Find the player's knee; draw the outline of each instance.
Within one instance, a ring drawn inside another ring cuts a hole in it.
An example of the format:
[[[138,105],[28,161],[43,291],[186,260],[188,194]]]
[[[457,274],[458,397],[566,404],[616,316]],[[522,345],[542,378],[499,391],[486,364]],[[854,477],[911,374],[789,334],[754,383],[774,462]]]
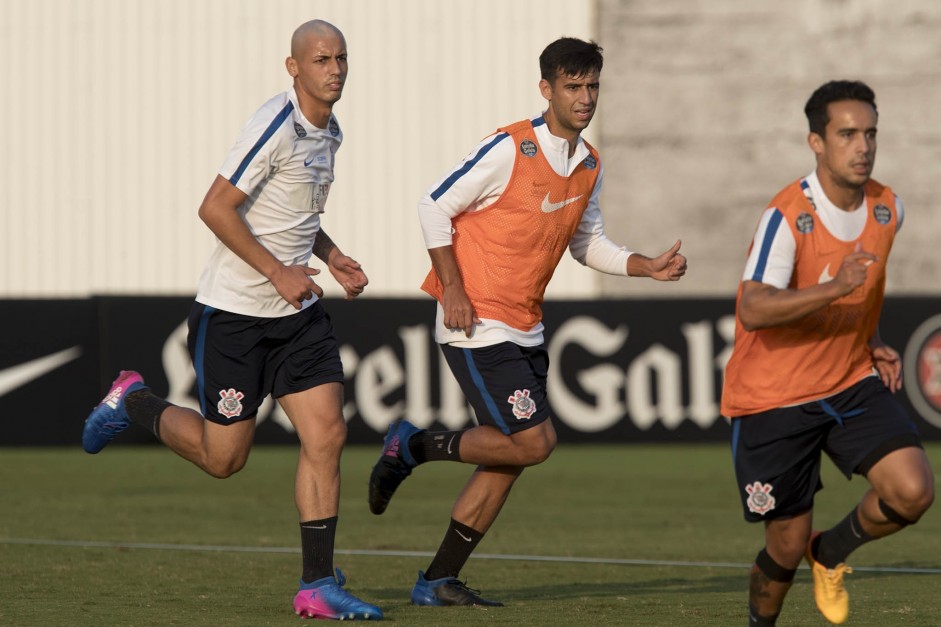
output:
[[[903,527],[917,523],[933,502],[934,495],[933,490],[929,493],[923,493],[907,498],[898,497],[889,502],[880,498],[878,502],[879,510],[886,519]]]
[[[542,437],[535,438],[527,444],[525,448],[524,457],[521,461],[520,465],[525,466],[537,465],[547,460],[555,448],[557,441],[556,433],[550,429],[541,434]]]
[[[243,469],[247,461],[247,455],[245,456],[240,456],[224,458],[207,458],[202,465],[203,469],[210,475],[215,478],[224,479],[233,475]]]
[[[788,568],[795,568],[803,560],[807,547],[809,537],[791,535],[777,538],[773,543],[769,541],[769,544],[773,544],[773,548],[779,562],[784,566]]]

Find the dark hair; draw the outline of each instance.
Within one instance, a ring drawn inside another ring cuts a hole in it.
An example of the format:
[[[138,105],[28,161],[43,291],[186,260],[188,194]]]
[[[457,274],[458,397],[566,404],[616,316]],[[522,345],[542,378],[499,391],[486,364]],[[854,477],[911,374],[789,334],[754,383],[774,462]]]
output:
[[[810,132],[824,136],[826,126],[829,122],[828,107],[830,103],[849,100],[855,100],[867,103],[877,112],[874,92],[869,86],[860,81],[836,80],[826,83],[818,88],[811,96],[805,106],[804,111],[808,120]]]
[[[567,76],[579,77],[594,70],[600,72],[603,65],[602,49],[595,41],[587,42],[580,39],[569,37],[563,37],[551,43],[544,49],[539,58],[541,77],[550,82],[555,78],[559,70]]]

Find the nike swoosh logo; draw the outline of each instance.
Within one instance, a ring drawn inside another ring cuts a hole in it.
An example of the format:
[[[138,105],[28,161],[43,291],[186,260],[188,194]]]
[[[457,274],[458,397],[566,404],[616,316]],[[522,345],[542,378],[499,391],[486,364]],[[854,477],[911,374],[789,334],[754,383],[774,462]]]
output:
[[[541,204],[541,209],[543,213],[550,213],[558,210],[579,199],[582,195],[566,199],[562,201],[554,203],[550,203],[550,195],[547,193]]]
[[[314,160],[314,156],[312,155],[308,158],[310,159],[305,158],[304,163],[304,167],[308,167],[312,164]]]
[[[0,371],[0,396],[3,396],[41,377],[67,363],[76,359],[81,355],[82,351],[80,345],[40,358],[1,370]]]
[[[453,435],[452,435],[450,440],[449,441],[447,449],[447,454],[451,455],[452,451],[452,450],[451,446],[455,437],[457,436]]]
[[[459,531],[460,530],[455,529],[455,531],[461,538],[467,542],[471,542],[472,538],[466,536]]]
[[[829,264],[827,264],[821,273],[818,280],[818,284],[825,283],[831,281],[834,277],[829,274]]]
[[[302,525],[302,528],[309,529],[315,529],[322,530],[320,529],[325,529],[328,527],[325,525],[316,526],[312,525]]]

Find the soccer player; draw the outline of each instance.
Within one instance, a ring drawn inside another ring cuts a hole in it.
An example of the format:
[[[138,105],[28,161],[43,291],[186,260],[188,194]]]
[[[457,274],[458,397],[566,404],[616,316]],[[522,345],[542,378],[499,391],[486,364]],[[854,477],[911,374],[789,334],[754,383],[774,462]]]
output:
[[[886,262],[903,218],[902,204],[891,189],[870,178],[876,155],[877,110],[873,91],[862,82],[833,80],[818,88],[806,103],[810,147],[816,157],[816,170],[785,187],[764,211],[751,246],[737,296],[735,343],[726,371],[721,408],[730,419],[734,467],[746,521],[764,523],[765,542],[751,571],[749,593],[750,626],[774,625],[801,559],[805,556],[812,570],[816,606],[831,623],[844,623],[850,610],[843,576],[851,571],[845,560],[857,547],[915,524],[934,500],[933,475],[915,427],[893,394],[902,386],[900,355],[881,340],[878,326],[884,294]],[[823,487],[820,478],[821,452],[825,452],[847,478],[859,473],[872,486],[842,521],[823,533],[812,532],[812,511],[815,493]]]
[[[295,501],[299,513],[303,571],[293,607],[300,616],[337,619],[381,619],[381,610],[356,598],[343,589],[345,580],[338,568],[334,575],[333,558],[340,485],[340,454],[347,434],[342,409],[343,372],[333,328],[319,300],[323,292],[312,277],[320,272],[306,265],[312,254],[325,263],[350,300],[362,292],[368,281],[360,265],[341,251],[321,228],[321,218],[334,175],[334,156],[343,138],[332,108],[341,96],[349,69],[344,34],[327,22],[314,19],[295,30],[286,66],[294,87],[268,101],[248,121],[202,203],[198,214],[220,240],[203,273],[189,319],[188,345],[196,373],[201,413],[171,404],[153,395],[138,372],[122,371],[100,405],[95,408],[85,422],[82,447],[89,453],[97,453],[132,421],[150,429],[162,443],[212,476],[226,478],[244,467],[252,445],[258,407],[269,393],[278,400],[297,432],[301,445],[295,481]]]
[[[543,344],[542,303],[546,286],[567,247],[580,263],[609,274],[650,277],[668,282],[681,279],[687,266],[678,241],[653,259],[617,246],[605,236],[599,204],[603,168],[598,152],[580,137],[596,112],[603,59],[600,46],[574,38],[560,38],[541,53],[539,90],[549,105],[543,114],[508,125],[483,140],[463,161],[437,182],[419,202],[419,218],[433,267],[422,287],[438,301],[435,336],[451,369],[476,413],[479,425],[462,431],[429,432],[402,420],[391,425],[369,483],[369,505],[374,515],[383,513],[399,484],[420,464],[437,461],[460,462],[477,466],[453,507],[444,540],[427,569],[419,573],[410,598],[416,605],[502,605],[484,598],[458,580],[458,574],[499,513],[515,480],[525,468],[546,461],[557,442],[546,397],[548,356]]]

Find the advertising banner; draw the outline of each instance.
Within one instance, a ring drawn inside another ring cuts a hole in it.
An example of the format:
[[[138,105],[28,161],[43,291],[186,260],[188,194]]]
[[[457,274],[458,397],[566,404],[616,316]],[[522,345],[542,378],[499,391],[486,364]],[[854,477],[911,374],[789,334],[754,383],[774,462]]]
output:
[[[545,303],[546,346],[550,360],[548,397],[560,442],[628,442],[725,441],[729,423],[718,414],[723,372],[735,335],[732,299],[664,300],[561,301]],[[186,297],[100,297],[84,300],[0,301],[6,339],[0,360],[0,392],[5,408],[5,428],[0,431],[0,445],[79,445],[82,422],[121,369],[139,370],[153,391],[176,404],[197,408],[194,392],[195,376],[186,347],[186,319],[193,300]],[[388,423],[403,416],[422,428],[459,429],[473,425],[473,415],[433,340],[434,302],[430,300],[361,299],[351,302],[329,299],[323,302],[337,331],[345,373],[345,413],[351,443],[380,443]],[[881,337],[903,355],[905,386],[898,395],[926,439],[941,439],[941,298],[888,298],[881,323]],[[256,441],[263,443],[296,442],[292,426],[277,403],[268,398],[259,411]],[[134,426],[120,437],[124,443],[153,442],[153,436]],[[770,385],[787,385],[791,373],[783,371]]]

